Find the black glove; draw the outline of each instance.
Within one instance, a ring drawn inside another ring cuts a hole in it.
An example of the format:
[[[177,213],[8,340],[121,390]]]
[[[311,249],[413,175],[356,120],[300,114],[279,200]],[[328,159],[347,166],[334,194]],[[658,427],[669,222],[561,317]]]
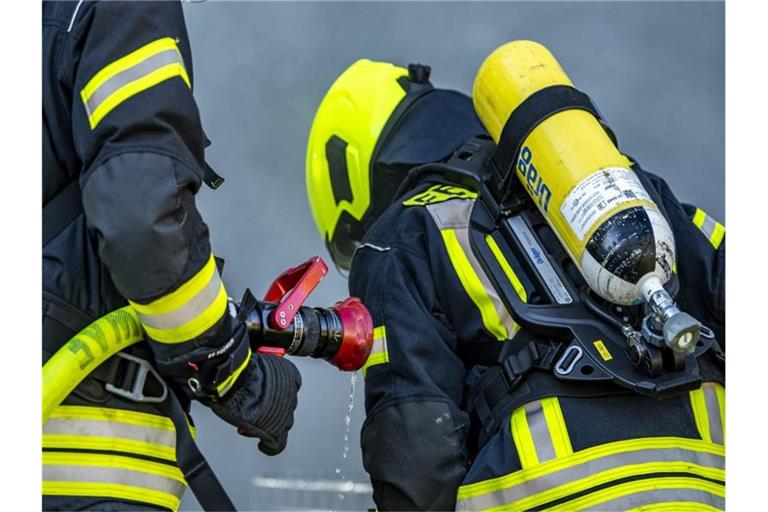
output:
[[[286,359],[270,355],[254,354],[232,389],[223,398],[207,403],[216,415],[238,428],[238,432],[243,435],[262,439],[258,446],[259,450],[268,455],[276,455],[285,449],[288,433],[294,422],[293,413],[297,405],[297,394],[301,386],[301,376],[295,365]]]

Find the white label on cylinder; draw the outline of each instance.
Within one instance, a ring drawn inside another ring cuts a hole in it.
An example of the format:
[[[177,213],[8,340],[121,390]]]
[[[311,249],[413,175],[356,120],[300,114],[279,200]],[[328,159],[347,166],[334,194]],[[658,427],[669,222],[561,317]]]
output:
[[[567,196],[560,209],[563,216],[577,237],[581,240],[603,214],[608,211],[623,203],[636,200],[652,201],[652,200],[634,172],[626,168],[610,167],[599,171],[582,180]]]

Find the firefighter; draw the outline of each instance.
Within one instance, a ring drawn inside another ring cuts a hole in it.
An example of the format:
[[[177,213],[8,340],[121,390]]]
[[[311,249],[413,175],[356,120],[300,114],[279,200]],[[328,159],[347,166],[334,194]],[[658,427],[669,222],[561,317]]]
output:
[[[469,214],[478,195],[450,177],[416,183],[396,193],[411,169],[424,164],[446,161],[470,136],[489,137],[466,94],[432,86],[427,66],[412,65],[407,69],[387,63],[359,60],[340,75],[323,98],[312,124],[308,145],[306,177],[312,212],[330,253],[342,271],[348,271],[350,292],[364,300],[374,319],[374,348],[364,368],[366,417],[361,434],[364,467],[372,479],[374,499],[379,510],[536,510],[553,508],[622,510],[653,503],[661,510],[711,510],[724,508],[724,375],[714,363],[708,363],[701,388],[659,401],[607,383],[587,393],[576,384],[559,384],[550,371],[532,369],[515,391],[522,405],[502,412],[500,426],[483,440],[466,403],[470,389],[494,366],[505,344],[516,344],[526,335],[510,315],[469,245]],[[724,227],[701,210],[678,201],[663,179],[633,167],[674,230],[678,251],[679,305],[714,330],[718,340],[724,343]]]
[[[146,341],[109,359],[88,376],[51,415],[43,427],[43,509],[176,509],[186,485],[203,491],[198,500],[210,509],[231,507],[191,440],[194,431],[185,414],[192,399],[200,400],[243,434],[260,438],[259,449],[272,456],[285,448],[301,381],[298,370],[286,358],[251,353],[243,324],[236,319],[210,245],[209,231],[194,201],[203,181],[214,188],[222,181],[204,161],[204,147],[208,144],[193,95],[192,57],[180,2],[74,2],[44,2],[43,13],[43,364],[88,323],[130,303],[146,332]]]

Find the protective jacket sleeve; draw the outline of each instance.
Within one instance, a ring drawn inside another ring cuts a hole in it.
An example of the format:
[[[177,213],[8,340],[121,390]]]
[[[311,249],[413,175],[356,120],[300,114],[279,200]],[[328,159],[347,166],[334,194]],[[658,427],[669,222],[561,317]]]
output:
[[[204,148],[206,140],[192,91],[191,54],[180,2],[106,2],[88,5],[71,30],[75,33],[69,50],[73,59],[72,122],[73,141],[84,168],[80,178],[83,205],[89,229],[98,241],[98,251],[116,287],[138,313],[158,360],[170,361],[201,347],[221,346],[231,340],[230,316],[227,312],[227,295],[212,255],[208,230],[194,201],[205,174]],[[246,350],[239,350],[238,361],[228,363],[236,373],[246,367]],[[219,393],[224,393],[234,382],[219,375]]]
[[[364,368],[367,417],[362,429],[361,439],[364,465],[372,480],[375,502],[380,510],[446,510],[454,508],[457,489],[465,475],[468,417],[460,408],[466,371],[464,364],[457,354],[457,335],[441,303],[439,291],[444,285],[434,281],[433,259],[422,235],[425,221],[424,211],[405,212],[402,224],[396,228],[391,221],[401,212],[391,211],[375,225],[375,231],[380,234],[399,230],[395,241],[369,236],[369,242],[355,256],[350,277],[350,292],[361,298],[371,312],[375,326],[373,351]],[[421,226],[408,228],[410,221]]]
[[[676,248],[676,272],[680,281],[680,291],[675,299],[681,309],[689,313],[715,332],[716,337],[724,348],[725,342],[725,227],[702,210],[692,205],[680,202],[664,179],[654,174],[644,171],[636,164],[634,169],[663,212],[673,231]]]

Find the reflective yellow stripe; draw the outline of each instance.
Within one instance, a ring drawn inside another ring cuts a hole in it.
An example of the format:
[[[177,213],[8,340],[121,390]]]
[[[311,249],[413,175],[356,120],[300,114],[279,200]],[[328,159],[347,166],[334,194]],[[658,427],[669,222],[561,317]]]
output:
[[[140,412],[101,407],[64,405],[54,410],[43,427],[42,447],[72,450],[97,450],[146,455],[171,461],[176,461],[175,450],[176,437],[174,425],[170,419],[162,416]],[[190,424],[191,433],[194,438],[197,432]]]
[[[64,452],[42,452],[42,465],[85,466],[116,468],[146,473],[172,479],[187,485],[179,468],[165,464],[120,455]]]
[[[710,242],[716,250],[718,249],[725,235],[725,227],[718,222],[716,225],[714,230],[710,238]]]
[[[208,261],[198,273],[174,291],[146,305],[131,302],[131,306],[136,310],[147,334],[154,340],[163,343],[181,343],[197,337],[213,326],[226,312],[227,302],[226,290],[220,280],[212,254]],[[207,299],[212,282],[215,286],[214,290],[215,296],[211,301]],[[168,328],[157,328],[149,324],[169,326]]]
[[[726,421],[725,408],[725,389],[721,384],[717,383],[714,386],[718,402],[720,414],[722,430],[723,439],[725,439],[726,433],[726,426],[725,419]]]
[[[562,411],[557,397],[544,399],[541,401],[545,418],[549,428],[550,434],[555,451],[556,457],[565,457],[571,455],[573,451]]]
[[[692,220],[693,224],[707,237],[711,244],[717,250],[721,244],[725,234],[725,227],[720,223],[700,209],[697,208]]]
[[[42,494],[47,495],[100,497],[132,500],[164,507],[175,511],[179,507],[180,499],[174,495],[158,491],[145,489],[140,487],[111,483],[87,482],[49,482],[43,481],[42,488]]]
[[[362,368],[362,372],[364,377],[371,366],[387,363],[389,362],[386,338],[386,329],[383,325],[374,328],[373,335],[373,343],[372,350],[370,354]]]
[[[480,312],[483,324],[488,331],[500,341],[506,340],[508,336],[507,330],[501,321],[493,303],[463,250],[454,229],[442,229],[441,233],[451,262],[459,278],[462,285],[472,301],[476,305]]]
[[[488,234],[485,239],[489,247],[499,263],[502,269],[522,301],[527,303],[527,294],[523,285],[511,267],[509,263],[501,251],[498,245],[492,236]]]
[[[170,419],[166,417],[141,412],[110,408],[83,406],[62,405],[55,409],[50,416],[51,419],[82,419],[117,422],[161,429],[175,431],[174,425]]]
[[[706,405],[703,389],[700,388],[689,392],[690,401],[696,425],[702,440],[706,442],[712,442],[710,435],[710,428]]]
[[[717,512],[723,510],[721,509],[704,503],[694,502],[681,502],[676,502],[652,503],[630,509],[626,512]]]
[[[152,42],[102,68],[86,85],[81,91],[81,97],[88,115],[90,127],[95,128],[102,119],[113,109],[129,98],[166,80],[178,76],[191,89],[191,83],[184,67],[183,60],[174,39],[167,37]],[[155,64],[151,63],[150,59],[166,52],[170,54],[171,60],[164,60]],[[105,93],[102,88],[108,88]],[[98,99],[94,100],[98,94]]]
[[[512,435],[522,467],[527,468],[533,467],[538,465],[539,461],[533,437],[528,424],[525,407],[520,407],[511,415],[511,431]]]
[[[92,450],[111,451],[149,456],[170,461],[176,461],[175,448],[163,445],[140,441],[110,437],[48,434],[42,435],[42,447],[75,450]]]
[[[697,208],[693,218],[692,220],[694,224],[697,228],[701,229],[706,218],[706,213],[702,210]]]
[[[219,396],[224,396],[229,390],[236,381],[237,379],[247,366],[253,354],[249,346],[246,358],[240,366],[228,377],[221,383],[216,387]]]
[[[639,480],[617,485],[591,493],[581,498],[569,501],[550,510],[589,510],[598,505],[607,501],[639,493],[643,491],[658,491],[666,489],[693,490],[702,491],[723,498],[725,497],[724,485],[688,477],[663,477]],[[659,468],[659,471],[665,471],[667,468]],[[677,471],[683,471],[685,468],[678,468]],[[625,476],[634,476],[630,473]],[[500,508],[495,510],[504,510]]]
[[[463,486],[459,489],[458,498],[462,500],[514,487],[547,475],[553,473],[589,463],[599,459],[629,452],[636,452],[654,450],[678,450],[693,454],[710,455],[718,457],[723,457],[725,453],[723,446],[694,439],[671,437],[653,437],[618,441],[597,446],[574,452],[570,457],[556,458],[538,465],[499,477]],[[518,409],[513,415],[517,414],[523,409]]]

